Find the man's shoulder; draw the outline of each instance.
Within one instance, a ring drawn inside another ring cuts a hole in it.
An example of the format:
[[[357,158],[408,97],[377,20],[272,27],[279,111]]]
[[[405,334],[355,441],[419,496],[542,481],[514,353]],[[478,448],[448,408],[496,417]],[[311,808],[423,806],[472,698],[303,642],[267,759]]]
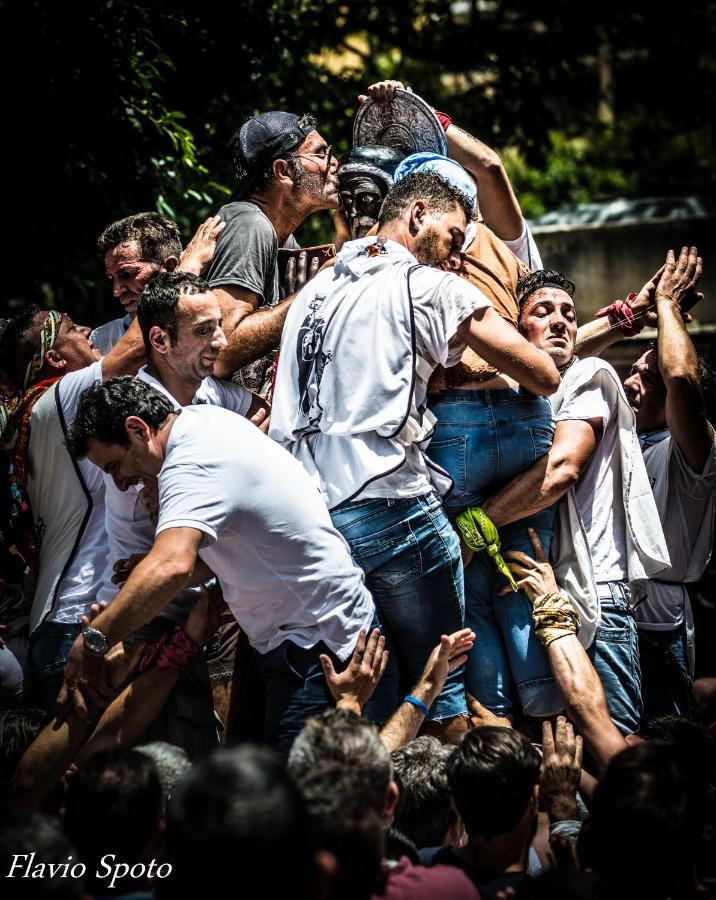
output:
[[[473,883],[463,871],[455,866],[438,864],[430,868],[412,864],[405,856],[389,871],[385,891],[379,895],[374,895],[373,900],[380,896],[389,900],[400,900],[410,898],[417,900],[432,898],[439,896],[451,900],[466,900],[479,897],[477,891]]]
[[[274,229],[270,222],[258,206],[253,203],[245,201],[233,201],[221,207],[218,214],[227,224],[227,227],[237,225],[240,221],[241,227],[250,227],[265,230],[270,234],[274,234]]]

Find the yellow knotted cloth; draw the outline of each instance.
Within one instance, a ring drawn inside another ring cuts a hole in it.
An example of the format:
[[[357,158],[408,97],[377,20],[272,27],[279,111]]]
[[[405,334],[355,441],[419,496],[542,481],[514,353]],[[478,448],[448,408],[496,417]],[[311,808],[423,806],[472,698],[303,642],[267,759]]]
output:
[[[480,507],[470,507],[457,516],[456,523],[465,544],[475,553],[485,549],[500,573],[507,579],[513,591],[517,591],[518,587],[511,572],[500,553],[500,538],[496,527]]]
[[[568,597],[556,591],[535,598],[533,605],[533,622],[536,635],[545,648],[554,640],[569,634],[576,634],[580,624],[579,616],[573,607]]]

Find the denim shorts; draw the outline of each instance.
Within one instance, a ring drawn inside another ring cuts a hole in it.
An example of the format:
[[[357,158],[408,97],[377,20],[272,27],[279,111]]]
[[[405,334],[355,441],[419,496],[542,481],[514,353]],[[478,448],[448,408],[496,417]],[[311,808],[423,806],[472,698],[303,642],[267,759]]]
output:
[[[391,654],[388,669],[364,713],[374,721],[383,722],[394,712],[402,698],[416,683],[430,654],[443,634],[449,634],[464,627],[464,591],[459,541],[444,511],[438,493],[433,492],[419,497],[396,499],[375,498],[346,502],[331,512],[334,524],[348,542],[355,561],[366,572],[366,583],[375,601],[377,620]],[[467,713],[463,666],[450,673],[443,689],[430,710],[428,718],[436,721]]]
[[[616,726],[625,734],[636,732],[643,713],[641,689],[641,673],[637,629],[630,603],[630,591],[627,585],[619,582],[610,582],[600,585],[602,589],[607,588],[612,597],[600,600],[600,618],[594,642],[589,652],[604,689],[610,714]]]
[[[456,485],[444,504],[451,518],[471,505],[479,505],[522,471],[529,468],[551,448],[554,429],[551,406],[547,400],[522,389],[479,390],[461,389],[444,392],[432,409],[438,420],[434,436],[428,448],[428,455],[451,475]],[[475,555],[465,571],[466,624],[476,632],[475,646],[466,666],[467,690],[497,715],[509,712],[518,698],[527,715],[544,716],[562,711],[564,704],[553,679],[547,656],[532,629],[532,604],[521,590],[501,597],[498,593],[507,583],[485,553]],[[502,551],[519,550],[530,555],[534,553],[527,531],[528,526],[535,528],[546,550],[550,548],[555,508],[549,508],[499,529]]]

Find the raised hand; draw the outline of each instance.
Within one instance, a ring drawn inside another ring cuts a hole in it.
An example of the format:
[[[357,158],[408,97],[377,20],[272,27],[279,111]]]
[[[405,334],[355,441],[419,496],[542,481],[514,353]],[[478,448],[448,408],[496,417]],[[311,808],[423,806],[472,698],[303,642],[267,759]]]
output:
[[[683,246],[677,260],[673,250],[668,251],[663,272],[656,287],[655,298],[656,302],[666,301],[681,304],[682,300],[691,296],[702,275],[703,267],[703,262],[695,246],[689,248]]]
[[[394,80],[384,80],[370,85],[367,89],[367,94],[362,94],[358,96],[359,103],[364,103],[369,97],[380,104],[384,105],[392,101],[397,89],[404,90],[406,89],[402,82]]]
[[[330,657],[324,654],[319,655],[329,689],[336,702],[337,707],[350,709],[360,716],[365,704],[372,695],[384,673],[389,659],[389,652],[385,650],[385,638],[380,635],[380,630],[375,627],[368,638],[365,630],[361,629],[354,652],[346,668],[338,674]]]
[[[226,224],[217,214],[205,220],[199,227],[180,256],[178,270],[192,272],[197,275],[201,275],[213,258],[217,241]]]
[[[558,716],[554,728],[551,721],[543,721],[543,756],[540,777],[540,793],[549,814],[550,822],[579,819],[576,803],[576,794],[581,776],[583,746],[581,736],[575,734],[572,725],[562,716]]]
[[[508,551],[502,556],[517,580],[517,586],[525,591],[530,601],[533,602],[539,597],[559,590],[552,569],[537,532],[533,528],[528,528],[528,534],[534,550],[534,559],[522,551]],[[504,595],[512,590],[508,586],[499,592]]]

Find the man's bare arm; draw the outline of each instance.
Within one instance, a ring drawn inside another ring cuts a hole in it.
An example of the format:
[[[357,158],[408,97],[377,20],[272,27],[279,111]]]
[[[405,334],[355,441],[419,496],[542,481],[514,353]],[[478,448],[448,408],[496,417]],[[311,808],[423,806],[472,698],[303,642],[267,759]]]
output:
[[[123,336],[102,360],[102,375],[104,381],[116,376],[127,375],[135,375],[146,362],[146,349],[138,322],[135,318]]]
[[[477,310],[458,327],[457,333],[474,351],[499,371],[513,378],[525,388],[538,395],[548,395],[553,393],[559,388],[560,378],[556,366],[548,354],[532,345],[511,325],[501,318],[492,306]]]
[[[229,377],[233,371],[259,359],[278,347],[284,323],[293,298],[291,297],[274,306],[257,309],[259,298],[255,293],[238,286],[225,286],[212,289],[222,305],[223,329],[229,344],[218,358],[214,372],[215,377],[224,378]]]
[[[677,261],[670,250],[664,273],[656,289],[656,299],[658,338],[657,342],[659,366],[666,390],[666,419],[668,428],[691,468],[701,473],[713,443],[713,429],[707,420],[701,388],[698,357],[682,318],[680,301],[693,287],[701,275],[701,261],[694,246],[688,250],[684,246]]]
[[[549,452],[528,469],[521,473],[483,504],[484,511],[498,528],[502,526],[535,514],[556,502],[575,484],[594,453],[600,436],[601,423],[579,420],[569,420],[557,423],[552,446]]]
[[[498,154],[486,144],[455,125],[451,123],[446,132],[449,155],[463,166],[477,180],[479,208],[485,223],[501,240],[515,240],[521,237],[525,225],[521,210],[507,174]]]

